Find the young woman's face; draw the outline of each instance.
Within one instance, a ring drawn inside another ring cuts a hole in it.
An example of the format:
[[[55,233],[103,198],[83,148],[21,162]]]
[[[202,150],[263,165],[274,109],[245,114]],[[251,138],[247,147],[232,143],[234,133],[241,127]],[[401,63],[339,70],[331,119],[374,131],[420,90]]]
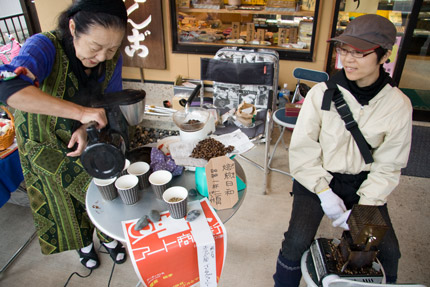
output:
[[[377,61],[377,54],[374,52],[367,52],[364,57],[360,58],[353,57],[350,52],[345,55],[339,54],[340,59],[343,66],[347,78],[351,81],[355,81],[358,87],[364,87],[369,86],[374,83],[378,79],[379,75],[379,71],[380,65],[384,63],[390,55],[391,51],[388,51],[381,59],[380,61]],[[347,45],[343,45],[339,47],[344,50],[351,51],[355,49]]]
[[[75,30],[75,24],[73,20],[70,20],[69,25],[70,31],[72,36],[77,58],[81,61],[84,66],[88,68],[92,68],[98,65],[100,63],[112,59],[118,49],[121,45],[125,33],[123,30],[115,28],[106,28],[99,25],[91,26],[86,34],[82,34],[76,35]]]

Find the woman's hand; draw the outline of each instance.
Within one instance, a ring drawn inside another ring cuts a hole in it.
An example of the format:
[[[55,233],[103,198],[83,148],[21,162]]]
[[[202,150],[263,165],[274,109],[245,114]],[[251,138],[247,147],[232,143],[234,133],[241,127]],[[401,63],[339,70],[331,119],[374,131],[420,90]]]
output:
[[[77,145],[77,149],[69,153],[67,153],[67,156],[74,157],[80,156],[86,147],[88,142],[86,129],[87,125],[83,125],[75,131],[72,135],[70,140],[68,144],[68,148],[70,149],[74,147],[76,143]]]
[[[79,120],[83,125],[88,124],[92,122],[96,122],[96,127],[97,129],[101,129],[107,125],[108,121],[106,115],[105,109],[103,108],[96,108],[82,107],[81,115]]]

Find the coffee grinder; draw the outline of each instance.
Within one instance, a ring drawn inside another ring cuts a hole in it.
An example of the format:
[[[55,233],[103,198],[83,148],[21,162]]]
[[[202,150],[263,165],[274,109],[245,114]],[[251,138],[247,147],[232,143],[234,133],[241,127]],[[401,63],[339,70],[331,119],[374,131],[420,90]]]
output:
[[[319,286],[322,286],[322,280],[327,276],[333,274],[338,276],[343,279],[371,283],[382,283],[383,278],[383,274],[381,266],[376,257],[378,253],[377,247],[382,240],[388,228],[388,227],[377,206],[354,205],[347,221],[350,230],[343,232],[341,240],[335,239],[320,238],[316,240],[311,244],[310,251],[316,274]]]
[[[129,146],[128,126],[135,126],[142,122],[145,108],[145,91],[128,89],[118,92],[104,94],[93,101],[91,106],[95,108],[105,108],[108,121],[107,126],[100,130],[96,129],[95,124],[92,124],[87,127],[88,140],[88,144],[81,156],[81,161],[85,169],[91,176],[102,179],[106,179],[115,177],[123,170],[125,163],[125,153]]]

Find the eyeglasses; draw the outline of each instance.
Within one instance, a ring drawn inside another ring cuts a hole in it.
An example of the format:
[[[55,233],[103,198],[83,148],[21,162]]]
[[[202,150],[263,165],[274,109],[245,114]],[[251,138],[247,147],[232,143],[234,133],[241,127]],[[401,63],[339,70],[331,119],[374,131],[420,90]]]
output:
[[[362,58],[367,56],[375,52],[374,50],[368,53],[364,53],[356,50],[350,50],[350,51],[340,47],[336,47],[336,52],[341,55],[344,56],[346,56],[348,53],[351,54],[352,57],[357,58]]]

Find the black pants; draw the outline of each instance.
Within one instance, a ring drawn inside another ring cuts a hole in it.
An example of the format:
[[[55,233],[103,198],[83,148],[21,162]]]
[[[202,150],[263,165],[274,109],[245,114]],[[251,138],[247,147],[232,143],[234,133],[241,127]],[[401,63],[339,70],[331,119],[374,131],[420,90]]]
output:
[[[299,261],[303,253],[309,248],[311,243],[314,239],[324,213],[321,207],[321,203],[317,195],[307,189],[295,180],[293,184],[293,206],[288,231],[284,233],[284,239],[281,252],[282,256],[291,261]],[[389,227],[382,241],[378,247],[379,251],[378,258],[381,262],[386,273],[387,281],[395,282],[397,278],[398,261],[401,255],[398,242],[388,213],[387,204],[378,207]],[[358,203],[359,197],[356,193],[361,184],[367,177],[367,173],[365,172],[356,175],[349,175],[332,173],[333,179],[329,185],[332,189],[344,202],[347,209],[351,209],[353,205]]]

